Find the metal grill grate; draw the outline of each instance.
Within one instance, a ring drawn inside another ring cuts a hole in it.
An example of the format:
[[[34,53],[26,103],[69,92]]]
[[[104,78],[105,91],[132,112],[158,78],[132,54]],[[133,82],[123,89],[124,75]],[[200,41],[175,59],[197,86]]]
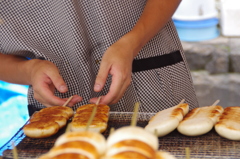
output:
[[[185,148],[190,147],[191,159],[211,159],[235,159],[240,158],[240,141],[232,141],[221,137],[213,130],[206,134],[201,136],[194,137],[190,137],[182,135],[175,130],[171,133],[166,136],[159,138],[159,149],[162,150],[167,151],[174,155],[179,159],[185,159]],[[48,152],[50,148],[54,145],[55,141],[59,135],[64,134],[65,130],[64,128],[58,132],[58,133],[51,137],[43,139],[33,139],[25,136],[21,128],[16,135],[11,140],[15,142],[21,140],[17,147],[19,159],[29,159],[38,158],[42,154]],[[108,129],[102,134],[107,138],[109,134],[112,127],[116,129],[121,128],[119,127],[130,125],[132,116],[132,113],[127,113],[111,112],[108,124]],[[139,112],[137,126],[145,127],[149,120],[154,114],[144,113],[140,113]],[[5,159],[9,158],[13,158],[11,147],[11,141],[0,149],[8,149],[3,152],[3,156]]]

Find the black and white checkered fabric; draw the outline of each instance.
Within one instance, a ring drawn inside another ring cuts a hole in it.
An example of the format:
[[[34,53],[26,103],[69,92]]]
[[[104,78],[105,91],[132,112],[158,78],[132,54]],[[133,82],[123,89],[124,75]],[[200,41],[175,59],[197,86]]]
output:
[[[1,0],[0,9],[1,44],[0,52],[7,54],[12,54],[19,55],[31,58],[36,58],[51,61],[56,64],[68,86],[69,92],[62,94],[56,92],[57,96],[64,98],[77,94],[83,97],[83,101],[77,104],[74,109],[84,104],[87,104],[90,98],[106,94],[111,81],[110,77],[102,93],[95,93],[93,90],[94,81],[99,67],[99,62],[106,49],[126,33],[130,31],[140,16],[146,3],[146,0]],[[123,111],[132,112],[135,102],[141,102],[140,112],[156,112],[175,105],[184,99],[189,103],[191,108],[198,107],[198,103],[181,45],[172,21],[169,21],[163,29],[143,48],[135,59],[138,60],[168,54],[178,50],[183,60],[163,67],[133,72],[132,77],[132,82],[122,99],[116,104],[111,106],[111,111]],[[33,91],[30,87],[28,102],[38,108],[45,107],[33,98]]]

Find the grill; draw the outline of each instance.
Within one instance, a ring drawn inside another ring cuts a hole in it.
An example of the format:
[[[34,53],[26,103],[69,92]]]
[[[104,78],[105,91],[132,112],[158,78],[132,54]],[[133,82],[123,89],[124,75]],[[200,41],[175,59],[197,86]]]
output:
[[[200,158],[209,159],[207,158],[216,159],[235,159],[240,158],[240,141],[232,141],[221,137],[213,130],[208,133],[201,136],[191,137],[185,136],[181,134],[176,130],[166,136],[159,138],[159,149],[170,152],[174,156],[179,159],[186,159],[185,152],[186,147],[189,147],[190,151],[190,155],[191,159],[202,159]],[[11,149],[12,141],[19,144],[17,145],[18,155],[19,159],[33,159],[37,158],[44,153],[48,152],[52,147],[59,136],[65,132],[65,128],[61,129],[57,134],[48,138],[40,139],[35,139],[27,137],[24,135],[22,127],[13,137],[10,141],[1,148],[0,147],[0,151],[3,151],[3,159],[13,158],[12,150]],[[102,134],[107,138],[109,135],[111,127],[117,129],[120,127],[130,125],[132,116],[132,113],[127,113],[111,112],[108,124],[108,129]],[[154,114],[148,113],[139,113],[137,125],[141,127],[145,127],[149,120]]]

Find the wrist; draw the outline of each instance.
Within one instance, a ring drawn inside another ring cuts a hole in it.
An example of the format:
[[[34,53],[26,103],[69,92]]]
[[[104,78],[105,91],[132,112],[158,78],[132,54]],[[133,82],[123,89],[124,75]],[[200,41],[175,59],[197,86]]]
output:
[[[140,36],[135,33],[131,31],[130,32],[124,35],[124,36],[120,39],[124,41],[126,47],[132,48],[131,49],[133,54],[133,58],[137,56],[137,55],[140,51],[144,45],[145,44]]]
[[[32,79],[31,78],[33,73],[35,72],[32,72],[37,70],[33,69],[39,64],[36,64],[40,62],[43,60],[35,59],[30,59],[32,60],[27,60],[23,61],[20,63],[19,64],[19,68],[18,66],[19,70],[17,71],[21,72],[21,75],[24,75],[24,80],[23,78],[24,83],[28,85],[32,85],[32,81],[31,83]]]

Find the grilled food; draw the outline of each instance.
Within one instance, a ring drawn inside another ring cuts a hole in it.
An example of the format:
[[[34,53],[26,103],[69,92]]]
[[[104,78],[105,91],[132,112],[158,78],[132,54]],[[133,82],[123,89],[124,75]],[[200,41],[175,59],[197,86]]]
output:
[[[51,136],[55,134],[59,131],[60,127],[58,123],[53,120],[45,121],[41,121],[41,120],[39,121],[31,122],[28,124],[24,126],[23,130],[25,135],[32,138],[45,138]]]
[[[88,104],[82,106],[77,109],[76,113],[73,118],[71,125],[71,131],[82,131],[86,130],[86,128],[89,118],[90,117],[94,107],[96,106],[97,108],[96,114],[94,117],[92,122],[89,126],[88,130],[91,131],[97,132],[101,132],[101,133],[105,131],[107,127],[107,123],[109,118],[109,113],[110,109],[109,106],[100,104],[99,105],[93,104]]]
[[[87,157],[90,159],[95,159],[99,158],[100,155],[98,153],[96,148],[90,143],[86,141],[70,141],[57,146],[55,146],[49,151],[48,156],[53,157],[66,153],[77,153]]]
[[[58,146],[67,142],[76,141],[83,141],[88,142],[96,147],[98,154],[103,155],[105,153],[106,147],[106,142],[104,136],[102,134],[89,131],[83,131],[79,132],[68,132],[60,136],[56,141],[54,145],[54,146]]]
[[[51,107],[48,107],[40,110],[39,112],[41,112],[38,114],[49,114],[58,116],[56,115],[60,114],[67,114],[65,115],[67,116],[63,115],[68,119],[72,117],[74,113],[72,109],[72,108],[64,106],[55,106]]]
[[[149,122],[145,129],[150,132],[153,133],[159,137],[165,136],[166,135],[173,131],[175,129],[176,129],[179,124],[180,121],[182,121],[183,117],[188,113],[189,109],[189,105],[185,103],[166,109],[159,112],[154,116],[152,118]]]
[[[115,131],[111,134],[110,135],[107,140],[107,150],[105,156],[105,158],[110,159],[114,159],[130,157],[135,157],[145,159],[150,159],[155,157],[155,153],[158,148],[158,139],[156,136],[140,127],[132,126],[127,126],[120,128]]]
[[[164,151],[158,151],[157,150],[155,159],[176,159],[176,157],[172,155],[168,152]]]
[[[49,107],[41,109],[39,112],[33,114],[28,124],[24,126],[23,130],[26,136],[34,138],[45,138],[51,136],[55,134],[62,128],[65,126],[66,126],[67,120],[73,116],[73,111],[71,108],[62,106],[52,106],[54,107]]]
[[[62,135],[58,138],[57,139],[54,145],[50,150],[48,153],[42,155],[39,159],[54,159],[61,158],[68,159],[72,158],[77,159],[99,159],[105,154],[106,148],[106,141],[105,137],[101,134],[96,132],[88,131],[82,131],[80,132],[67,132]]]
[[[30,119],[30,123],[35,122],[39,122],[48,123],[48,121],[55,121],[59,126],[61,128],[65,126],[67,122],[67,119],[65,117],[61,116],[36,116]]]
[[[224,109],[220,106],[219,105],[215,106],[208,106],[196,108],[190,111],[184,118],[180,123],[177,128],[178,131],[182,134],[189,136],[195,136],[202,135],[210,131],[218,121],[219,120],[219,116],[222,114],[223,110]]]
[[[63,153],[58,155],[57,155],[53,157],[51,157],[48,155],[43,155],[37,159],[90,159],[88,157],[78,153]]]
[[[215,129],[218,134],[223,137],[232,140],[240,140],[240,107],[238,106],[231,106],[233,107],[229,107],[225,108],[223,113],[220,117],[218,122],[215,125]]]

